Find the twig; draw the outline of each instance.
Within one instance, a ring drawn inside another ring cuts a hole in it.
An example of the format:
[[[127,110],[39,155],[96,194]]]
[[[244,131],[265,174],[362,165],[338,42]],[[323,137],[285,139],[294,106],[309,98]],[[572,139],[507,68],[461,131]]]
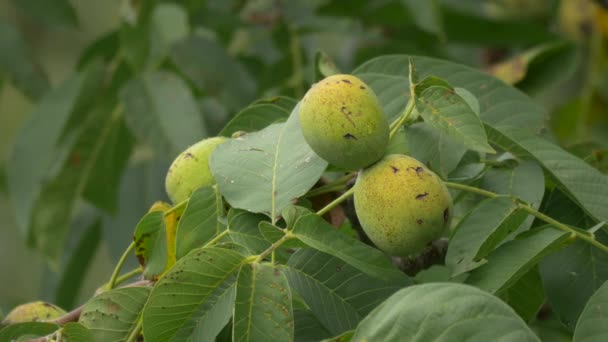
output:
[[[328,212],[337,205],[344,201],[346,199],[354,193],[354,187],[345,192],[340,196],[320,210],[316,213],[317,215],[322,216]]]
[[[131,243],[120,258],[118,262],[108,283],[107,288],[111,290],[112,289],[113,289],[116,283],[116,281],[121,270],[126,260],[135,247],[135,242],[131,242]]]
[[[594,235],[587,232],[578,230],[556,220],[536,210],[529,205],[518,198],[510,196],[512,197],[519,209],[526,211],[529,214],[549,224],[553,227],[563,231],[572,235],[572,236],[585,241],[603,251],[608,253],[608,246],[605,245],[596,240]],[[450,182],[445,182],[446,186],[451,188],[465,191],[478,194],[486,197],[493,198],[497,197],[501,195],[485,190],[462,184]]]

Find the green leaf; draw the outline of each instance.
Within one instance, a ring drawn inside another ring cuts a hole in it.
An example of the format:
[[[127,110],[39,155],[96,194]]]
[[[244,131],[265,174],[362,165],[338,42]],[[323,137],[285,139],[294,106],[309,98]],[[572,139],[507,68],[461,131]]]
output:
[[[390,261],[389,257],[382,252],[353,238],[339,232],[331,225],[315,214],[309,214],[303,216],[298,219],[291,233],[302,242],[320,251],[334,256],[344,261],[350,265],[367,274],[374,277],[386,280],[400,280],[405,287],[411,283],[408,277],[393,266]]]
[[[552,71],[552,75],[547,75],[544,77],[548,84],[555,83],[556,76],[559,78],[569,75],[562,70],[556,72],[556,62],[559,61],[559,65],[564,66],[564,61],[572,54],[573,46],[565,42],[551,42],[535,46],[491,66],[487,72],[511,85],[517,84],[526,79],[530,73],[531,78],[539,77],[534,73],[541,72],[545,75],[548,71]],[[555,61],[553,67],[545,72],[537,69],[547,62],[551,62],[553,60]],[[526,83],[533,81],[529,80]]]
[[[316,342],[322,340],[331,336],[331,335],[325,328],[316,318],[310,310],[299,308],[294,308],[293,313],[294,313],[295,329],[294,335],[295,339],[294,342]]]
[[[413,286],[400,290],[386,300],[369,314],[358,326],[351,341],[490,341],[500,336],[501,341],[540,341],[527,326],[508,305],[488,293],[467,285],[448,283],[432,283]]]
[[[150,41],[148,63],[153,66],[159,65],[170,53],[173,44],[187,37],[189,31],[188,14],[180,5],[173,3],[161,3],[155,6],[151,14],[150,23]]]
[[[30,215],[33,209],[34,205],[42,190],[42,185],[55,161],[56,149],[59,144],[62,133],[74,108],[85,81],[85,76],[81,74],[76,74],[51,91],[42,98],[19,133],[15,142],[7,168],[7,176],[12,205],[15,209],[17,222],[26,237],[30,232]]]
[[[160,153],[169,156],[177,155],[186,148],[206,136],[206,130],[196,102],[190,89],[184,81],[174,74],[164,71],[151,71],[143,74],[139,77],[128,82],[121,90],[121,100],[125,107],[125,117],[128,126],[139,139],[146,142]]]
[[[467,10],[459,9],[453,6],[447,5],[441,6],[442,22],[444,30],[447,36],[447,41],[454,43],[474,44],[492,47],[498,47],[502,48],[510,46],[517,47],[525,45],[537,44],[555,40],[556,36],[548,30],[547,26],[537,19],[525,19],[520,18],[499,20],[487,18],[473,13]],[[471,3],[479,4],[476,1]]]
[[[96,341],[125,341],[135,327],[138,317],[146,302],[150,293],[150,289],[146,287],[129,287],[127,288],[121,288],[102,293],[94,297],[84,305],[79,321],[84,327],[88,328]]]
[[[111,31],[111,32],[104,34],[92,41],[89,45],[85,47],[84,51],[80,54],[77,65],[77,69],[80,70],[88,64],[99,58],[106,62],[110,61],[116,54],[119,49],[119,36],[118,31]]]
[[[567,326],[569,330],[573,331],[578,318],[589,299],[608,279],[608,254],[583,241],[576,241],[567,247],[548,256],[540,264],[540,270],[549,303],[557,318]],[[543,212],[548,215],[563,223],[583,228],[591,227],[592,223],[582,210],[559,190],[555,190],[546,196],[543,206]],[[596,238],[605,245],[608,241],[608,235],[601,230],[596,233]]]
[[[111,112],[111,101],[98,104],[77,127],[70,126],[71,130],[56,149],[51,151],[36,145],[38,151],[32,152],[31,158],[41,151],[48,151],[50,155],[57,157],[52,165],[47,165],[51,170],[45,170],[46,174],[40,171],[20,172],[14,178],[26,177],[17,181],[17,183],[31,179],[41,177],[41,183],[35,184],[34,195],[26,200],[35,199],[30,212],[28,237],[31,243],[47,256],[50,263],[56,263],[64,248],[64,244],[68,234],[73,211],[76,204],[90,182],[102,181],[107,178],[97,179],[92,178],[95,169],[99,164],[105,144],[120,117],[116,112]],[[16,147],[15,152],[21,154],[21,149],[26,150],[33,149],[31,141],[20,147]],[[22,166],[36,161],[22,161],[22,156],[15,156],[15,161]],[[79,96],[91,96],[88,92],[95,90],[84,87],[83,93]],[[120,163],[117,163],[115,172],[120,172]],[[77,111],[82,110],[78,105],[71,109]],[[17,189],[12,191],[23,191],[23,189]],[[128,157],[127,151],[123,157]],[[92,77],[88,82],[96,78]]]
[[[421,96],[424,91],[431,87],[435,86],[440,87],[447,88],[451,90],[455,90],[448,82],[441,78],[434,76],[428,76],[423,79],[419,81],[419,77],[415,65],[410,63],[410,68],[413,68],[413,72],[411,73],[410,82],[410,87],[414,84],[416,96]]]
[[[29,339],[47,335],[52,333],[56,331],[59,327],[58,325],[52,323],[36,322],[28,322],[24,323],[19,323],[7,326],[1,329],[0,330],[0,341],[15,341],[25,339]]]
[[[233,242],[246,248],[250,255],[256,255],[261,253],[267,249],[272,244],[267,240],[266,240],[258,228],[258,226],[262,221],[267,223],[267,217],[263,215],[251,213],[240,209],[231,208],[228,214],[228,224],[229,236]]]
[[[526,95],[479,71],[465,66],[429,58],[414,57],[414,64],[421,77],[433,75],[443,78],[456,87],[465,88],[478,98],[480,106],[480,116],[488,131],[489,138],[492,143],[520,157],[536,159],[556,182],[571,195],[589,213],[600,221],[608,221],[608,196],[604,196],[608,191],[608,176],[602,174],[584,162],[561,149],[555,145],[535,135],[543,126],[544,109],[529,99]],[[409,94],[407,77],[409,56],[396,55],[376,58],[360,66],[353,72],[364,79],[377,93],[389,118],[397,116],[405,107],[407,97],[400,94]]]
[[[608,339],[608,282],[605,282],[591,297],[582,312],[577,323],[573,340],[575,342],[600,342]]]
[[[221,230],[221,225],[218,219],[223,215],[222,200],[218,196],[215,189],[211,187],[203,187],[195,191],[190,198],[186,208],[179,221],[176,234],[176,258],[181,258],[187,254],[193,249],[203,246],[207,242]]]
[[[129,66],[134,72],[139,73],[146,68],[149,64],[151,29],[152,14],[158,2],[157,0],[151,0],[141,3],[126,2],[122,4],[120,13],[122,21],[119,29],[120,45],[121,53]]]
[[[291,298],[291,292],[285,276],[277,266],[265,263],[244,265],[239,272],[237,283],[233,322],[233,340],[238,341],[294,341],[294,321]]]
[[[426,123],[418,123],[405,127],[405,132],[408,147],[412,156],[423,163],[430,166],[431,169],[445,179],[449,173],[455,169],[467,150],[465,146],[444,133]]]
[[[495,143],[504,149],[520,157],[527,158],[532,158],[538,161],[560,188],[564,190],[590,215],[599,221],[608,221],[608,177],[582,160],[567,152],[550,142],[517,127],[501,128],[499,136],[494,139]]]
[[[499,194],[512,196],[520,199],[529,204],[532,208],[537,209],[539,208],[545,192],[545,181],[542,168],[535,161],[521,161],[518,165],[512,168],[491,168],[486,171],[480,183],[480,187]],[[511,234],[511,237],[527,229],[531,226],[534,218],[530,217]]]
[[[21,11],[36,21],[48,26],[68,28],[75,28],[78,24],[78,20],[75,9],[72,6],[68,0],[18,0],[13,2],[19,9]]]
[[[539,311],[545,302],[546,298],[541,277],[537,267],[534,267],[520,278],[517,282],[504,292],[501,297],[507,303],[515,310],[524,321],[529,322],[533,321],[536,317]]]
[[[219,134],[225,136],[229,137],[234,133],[239,131],[252,132],[260,130],[276,122],[278,122],[288,118],[291,110],[272,104],[253,104],[240,111],[229,121]]]
[[[76,322],[69,322],[63,326],[62,331],[62,337],[68,342],[85,342],[94,341],[94,337],[91,331],[81,324]]]
[[[4,52],[0,56],[0,72],[12,81],[16,87],[22,91],[25,95],[34,100],[38,100],[45,94],[49,87],[49,82],[42,70],[36,63],[32,55],[29,50],[25,40],[21,33],[12,25],[6,21],[0,18],[0,50]],[[61,92],[56,91],[56,94]]]
[[[135,142],[133,137],[126,126],[124,117],[118,113],[112,113],[110,119],[104,123],[99,122],[97,128],[103,127],[104,131],[97,135],[91,134],[90,137],[94,137],[96,141],[90,143],[95,144],[96,157],[94,161],[94,166],[90,170],[86,185],[84,189],[83,197],[92,204],[99,208],[104,210],[109,213],[115,214],[118,209],[118,192],[121,179],[126,168],[134,146]],[[111,109],[108,109],[108,115]]]
[[[315,72],[314,77],[314,81],[317,82],[321,80],[326,77],[337,74],[341,73],[329,55],[322,51],[317,51],[315,54],[315,66],[314,70]]]
[[[445,34],[442,21],[442,12],[438,1],[436,0],[426,1],[406,0],[401,2],[408,8],[411,13],[415,13],[413,18],[417,26],[424,31],[435,34],[445,41]]]
[[[355,332],[354,330],[349,330],[337,336],[330,338],[322,340],[321,342],[350,342]]]
[[[169,165],[167,160],[152,159],[135,161],[129,165],[122,178],[119,191],[118,212],[113,216],[108,215],[104,216],[104,235],[105,247],[109,253],[110,259],[115,264],[123,254],[129,243],[133,241],[133,230],[150,207],[154,203],[159,199],[167,197],[164,187],[164,182]],[[137,258],[130,258],[124,266],[127,269],[138,266]]]
[[[284,96],[276,96],[268,98],[262,98],[255,101],[252,105],[259,104],[272,104],[280,107],[284,109],[290,113],[294,109],[298,102],[296,99],[290,97]]]
[[[527,216],[524,212],[517,212],[518,206],[510,197],[502,196],[495,198],[487,199],[481,202],[462,219],[454,230],[451,236],[446,257],[446,265],[451,267],[453,276],[468,272],[486,263],[485,257],[501,243],[503,239],[518,227]]]
[[[126,63],[131,71],[135,74],[139,74],[142,73],[148,63],[148,59],[150,46],[149,35],[150,35],[149,20],[140,20],[139,23],[122,22],[119,29],[120,47]]]
[[[445,87],[437,86],[431,86],[421,93],[416,102],[416,108],[424,120],[453,139],[462,143],[469,148],[480,152],[495,153],[494,149],[488,144],[485,130],[481,121],[465,100],[453,90]]]
[[[98,220],[88,227],[80,239],[76,247],[70,257],[56,287],[54,303],[61,307],[70,308],[75,306],[77,298],[77,294],[79,294],[85,278],[95,256],[102,239],[102,228],[101,221]]]
[[[178,260],[171,270],[159,280],[153,289],[143,313],[143,331],[145,340],[162,341],[174,340],[179,341],[194,338],[204,341],[212,341],[232,317],[232,311],[234,303],[234,285],[236,281],[238,271],[243,263],[245,257],[231,250],[210,247],[206,248],[195,249],[182,259]]]
[[[401,279],[383,280],[369,276],[351,266],[344,261],[332,256],[310,248],[303,248],[293,254],[284,270],[291,286],[304,300],[310,308],[316,318],[329,333],[336,335],[346,330],[354,329],[357,325],[372,309],[399,289],[410,284],[405,277]],[[299,323],[296,322],[296,330]]]
[[[444,79],[455,88],[460,87],[469,91],[479,100],[480,112],[480,117],[484,123],[493,127],[512,126],[522,129],[536,131],[543,127],[545,110],[523,93],[513,88],[477,69],[451,62],[425,57],[402,55],[394,55],[374,58],[356,68],[353,73],[366,81],[375,91],[383,105],[386,115],[392,120],[402,113],[409,98],[408,64],[410,57],[421,79],[431,75]]]
[[[146,214],[137,225],[134,232],[135,254],[144,271],[143,272],[145,279],[155,279],[164,271],[167,264],[167,241],[164,214],[162,211],[153,211]]]
[[[246,105],[253,100],[256,92],[256,85],[255,81],[245,68],[228,54],[219,43],[201,35],[193,35],[173,45],[171,53],[172,60],[181,72],[189,78],[198,88],[212,94],[219,94],[222,102],[230,106],[231,110],[239,109]]]
[[[436,265],[438,264],[430,266],[432,267],[420,271],[416,274],[414,279],[415,283],[419,284],[423,283],[442,282],[449,282],[464,283],[464,280],[467,278],[468,274],[466,273],[460,275],[452,278],[451,274],[451,270],[448,266],[444,265]]]
[[[507,289],[514,284],[542,259],[546,255],[564,246],[565,241],[569,238],[569,234],[553,228],[538,228],[531,232],[506,243],[498,248],[488,256],[488,262],[484,265],[474,270],[466,280],[467,283],[492,293],[498,293]]]
[[[572,334],[568,330],[560,321],[555,318],[551,318],[547,320],[537,320],[531,323],[530,325],[540,339],[541,341],[562,342],[572,342]]]
[[[221,193],[232,207],[238,208],[257,213],[268,213],[274,221],[282,210],[300,196],[304,195],[318,180],[327,166],[327,162],[322,159],[313,152],[305,141],[300,129],[298,121],[298,107],[296,107],[287,122],[282,124],[274,124],[258,132],[250,133],[237,139],[233,139],[218,146],[212,153],[210,159],[210,167]]]

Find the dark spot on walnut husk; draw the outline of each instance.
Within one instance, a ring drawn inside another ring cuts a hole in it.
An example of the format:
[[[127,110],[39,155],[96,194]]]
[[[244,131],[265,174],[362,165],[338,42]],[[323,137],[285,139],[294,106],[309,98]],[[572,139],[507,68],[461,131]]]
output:
[[[418,166],[415,170],[417,174],[423,173],[424,172],[424,168],[419,166],[419,168]]]
[[[189,152],[185,153],[184,157],[185,159],[188,158],[194,158],[193,154]]]
[[[362,90],[366,89],[366,87],[362,85],[360,87],[361,91]]]
[[[349,133],[345,134],[343,137],[346,139],[352,139],[357,140],[356,136],[353,135]]]
[[[349,83],[347,84],[352,84],[349,80],[343,79],[342,82]]]
[[[428,194],[426,191],[425,193],[419,194],[416,196],[416,200],[422,200],[428,196]]]
[[[450,214],[449,212],[449,208],[446,208],[443,213],[444,224],[448,224],[447,223],[449,219]]]
[[[421,223],[422,225],[424,221],[422,220],[424,219],[419,219],[421,218],[417,219],[416,218],[416,223],[421,225]]]
[[[392,165],[390,165],[391,169],[392,169],[393,173],[398,173],[396,172],[400,171],[400,169]]]

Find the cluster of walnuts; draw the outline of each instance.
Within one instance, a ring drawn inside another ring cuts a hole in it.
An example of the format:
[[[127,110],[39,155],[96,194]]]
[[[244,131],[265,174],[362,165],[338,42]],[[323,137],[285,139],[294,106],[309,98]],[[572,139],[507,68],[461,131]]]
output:
[[[437,175],[416,159],[402,154],[387,154],[390,132],[389,123],[373,90],[359,78],[351,75],[332,75],[313,85],[301,101],[299,111],[299,122],[305,140],[315,152],[333,166],[346,172],[360,170],[354,187],[354,200],[356,214],[364,231],[376,246],[392,256],[409,256],[420,252],[431,242],[441,236],[450,223],[452,212],[452,200],[446,187]],[[224,137],[216,137],[203,140],[185,150],[175,159],[168,172],[165,185],[170,198],[175,204],[186,200],[197,188],[214,184],[214,180],[209,167],[209,157],[214,148],[229,139]]]

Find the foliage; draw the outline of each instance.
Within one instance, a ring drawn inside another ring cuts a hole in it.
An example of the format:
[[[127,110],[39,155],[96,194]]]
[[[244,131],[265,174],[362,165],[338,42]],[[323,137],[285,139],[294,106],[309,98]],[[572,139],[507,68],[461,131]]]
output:
[[[587,10],[578,17],[568,16],[566,1],[538,1],[523,13],[513,10],[514,1],[425,1],[352,1],[347,8],[340,1],[124,1],[119,27],[89,44],[71,75],[55,85],[35,58],[23,31],[0,17],[0,84],[9,83],[37,105],[14,140],[10,159],[0,170],[21,234],[29,246],[46,257],[50,268],[63,271],[55,290],[57,303],[71,307],[101,239],[126,245],[133,240],[124,253],[114,252],[117,264],[109,280],[84,305],[55,320],[10,324],[0,330],[0,340],[46,336],[69,341],[132,341],[231,340],[260,341],[401,341],[487,341],[499,336],[508,341],[538,341],[543,336],[564,335],[577,341],[600,341],[607,333],[605,303],[608,297],[608,179],[603,159],[608,143],[600,128],[608,125],[595,109],[608,103],[608,87],[596,75],[608,75],[606,44],[608,32],[601,19],[608,15],[598,4],[577,0]],[[392,130],[390,148],[417,158],[441,177],[455,202],[451,229],[417,256],[391,257],[374,246],[361,230],[350,199],[355,172],[345,172],[319,157],[306,141],[299,126],[299,102],[310,84],[340,72],[357,76],[375,91]],[[208,163],[217,184],[197,189],[185,202],[151,205],[167,198],[157,193],[171,159],[202,138],[221,135],[230,139],[213,150]],[[68,0],[14,1],[20,13],[44,28],[76,29],[82,20]],[[351,42],[348,49],[317,51],[324,38]],[[140,263],[132,272],[121,269],[130,258]],[[582,22],[592,26],[588,32],[571,31]],[[90,217],[85,228],[75,220],[80,214]],[[488,60],[471,63],[480,49]],[[153,184],[142,185],[142,175],[152,174]],[[546,29],[556,20],[562,31]],[[552,121],[544,122],[549,108]]]

